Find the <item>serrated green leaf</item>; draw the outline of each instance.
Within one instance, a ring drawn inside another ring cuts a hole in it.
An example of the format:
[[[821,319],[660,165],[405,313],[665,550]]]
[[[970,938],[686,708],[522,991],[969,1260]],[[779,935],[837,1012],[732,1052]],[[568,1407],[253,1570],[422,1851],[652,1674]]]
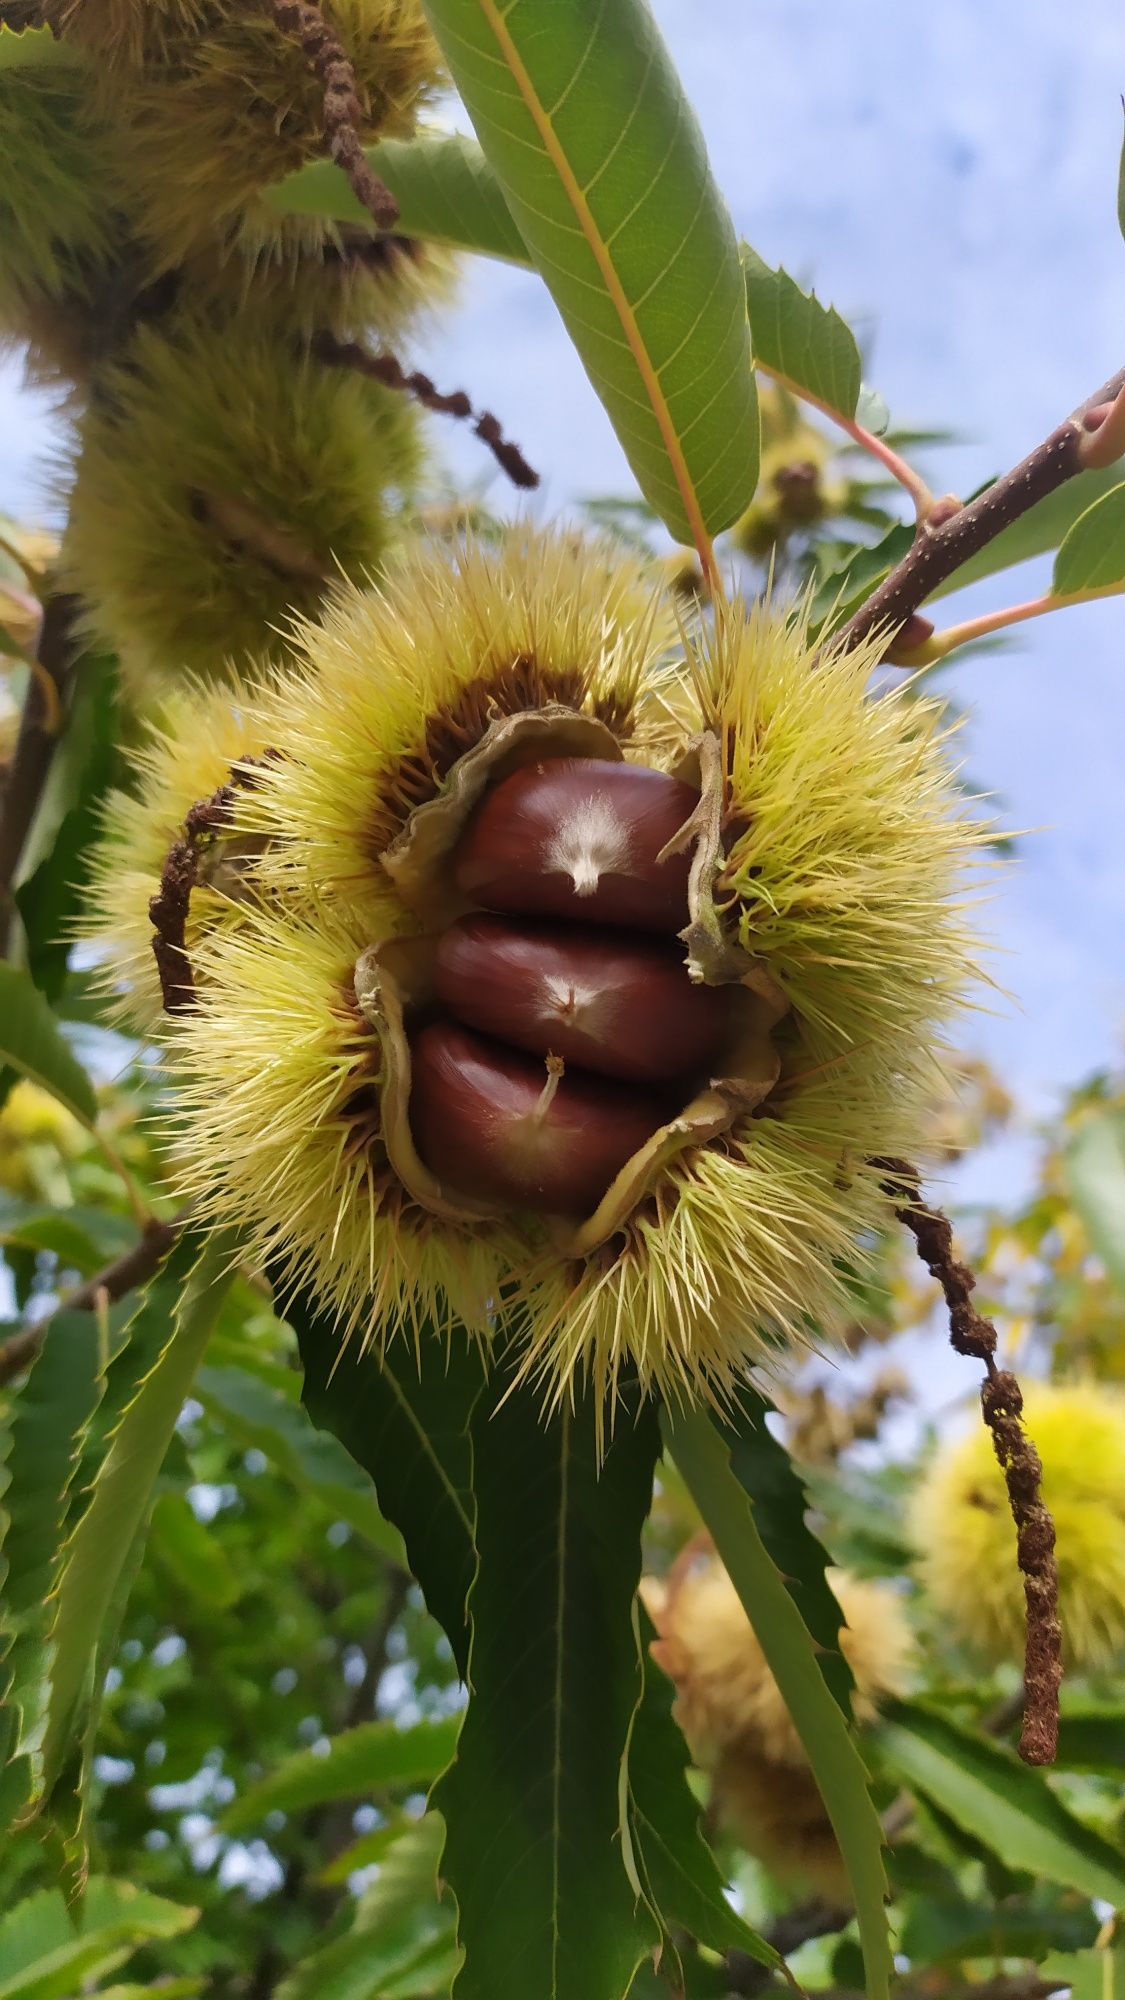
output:
[[[220,1609],[228,1609],[237,1602],[243,1588],[238,1574],[207,1528],[196,1516],[185,1494],[175,1489],[158,1494],[152,1512],[149,1535],[153,1557],[167,1569],[186,1599]]]
[[[730,1449],[719,1427],[706,1412],[686,1410],[664,1418],[668,1449],[696,1504],[735,1587],[802,1742],[839,1845],[851,1887],[864,1952],[869,2000],[885,2000],[893,1970],[884,1904],[887,1888],[881,1857],[882,1833],[869,1793],[866,1772],[847,1723],[824,1678],[810,1634],[784,1581],[765,1548],[751,1504],[732,1467]]]
[[[472,1407],[484,1384],[483,1358],[467,1333],[454,1333],[447,1342],[434,1332],[423,1333],[414,1353],[403,1340],[391,1342],[381,1361],[373,1351],[361,1352],[358,1342],[346,1343],[331,1316],[319,1312],[306,1294],[286,1296],[283,1315],[296,1332],[305,1373],[303,1399],[314,1424],[333,1434],[372,1477],[381,1510],[402,1534],[411,1570],[431,1612],[445,1631],[462,1676],[468,1664],[467,1600],[475,1569],[471,1450],[468,1433]]]
[[[333,1737],[326,1752],[302,1751],[287,1759],[250,1788],[227,1808],[220,1821],[224,1832],[234,1835],[253,1827],[272,1811],[292,1812],[339,1799],[362,1798],[386,1788],[428,1786],[446,1767],[455,1753],[461,1718],[457,1716],[419,1722],[404,1730],[388,1720],[362,1723]]]
[[[20,1902],[0,1917],[0,2000],[72,2000],[89,1979],[119,1967],[143,1942],[173,1938],[192,1926],[199,1912],[124,1883],[102,1879],[91,1882],[80,1920],[75,1921],[58,1889],[47,1889]]]
[[[422,134],[410,140],[389,139],[365,149],[368,161],[395,198],[399,211],[396,232],[530,266],[532,261],[493,172],[477,143],[460,134]],[[321,217],[371,228],[371,219],[340,168],[327,159],[310,162],[266,193],[263,200],[278,213]]]
[[[78,1734],[77,1712],[90,1687],[100,1635],[120,1581],[148,1517],[157,1475],[220,1307],[232,1280],[238,1243],[229,1232],[217,1232],[205,1241],[180,1297],[163,1348],[122,1415],[95,1480],[87,1506],[69,1542],[57,1591],[54,1633],[56,1656],[43,1748],[45,1785],[50,1788]]]
[[[1064,1986],[1070,1988],[1070,2000],[1125,2000],[1125,1947],[1120,1944],[1107,1948],[1084,1951],[1068,1955],[1056,1955],[1047,1959],[1041,1968],[1042,1978],[1056,1981],[1060,1989]]]
[[[1078,1126],[1063,1151],[1063,1168],[1067,1192],[1111,1281],[1125,1294],[1125,1117],[1108,1110],[1089,1114]]]
[[[962,1896],[914,1898],[909,1904],[898,1940],[899,1949],[916,1963],[925,1965],[966,1959],[1011,1957],[1040,1960],[1055,1951],[1076,1951],[1094,1943],[1100,1923],[1090,1906],[1076,1907],[1037,1896],[1030,1900],[977,1904]]]
[[[797,389],[805,391],[849,419],[855,413],[861,385],[861,357],[854,336],[835,308],[824,306],[813,292],[805,292],[783,268],[773,269],[748,245],[742,244],[741,249],[754,360],[769,371],[782,376]]]
[[[831,1557],[807,1525],[809,1497],[785,1446],[768,1429],[769,1403],[745,1383],[732,1394],[728,1416],[714,1420],[729,1457],[731,1469],[752,1508],[760,1538],[816,1646],[821,1673],[848,1724],[852,1718],[853,1675],[839,1643],[844,1615],[826,1576]]]
[[[1060,545],[1053,569],[1051,588],[1052,594],[1062,596],[1084,591],[1111,589],[1125,582],[1125,480],[1101,496],[1077,518]]]
[[[66,1107],[83,1125],[92,1126],[97,1118],[97,1104],[93,1085],[62,1035],[49,1006],[26,973],[6,964],[0,964],[0,1063],[6,1063],[41,1086]]]
[[[65,981],[75,919],[82,905],[90,858],[100,832],[100,808],[119,771],[116,661],[104,655],[89,652],[78,661],[74,701],[59,752],[55,755],[29,843],[22,857],[16,899],[26,938],[28,968],[37,987],[51,1000],[57,999]]]
[[[455,1762],[432,1794],[448,1828],[441,1872],[457,1899],[465,1965],[455,1985],[456,2000],[494,2000],[497,1993],[532,1993],[544,2000],[622,2000],[643,1957],[658,1946],[660,1933],[629,1879],[621,1843],[621,1772],[643,1680],[632,1608],[640,1570],[640,1533],[649,1506],[659,1438],[653,1409],[620,1410],[600,1468],[595,1405],[588,1394],[545,1417],[539,1396],[498,1367],[472,1421],[479,1566],[472,1594],[471,1694]]]
[[[17,1397],[10,1427],[0,1581],[3,1586],[0,1620],[0,1696],[12,1719],[7,1730],[7,1757],[22,1767],[8,1784],[9,1802],[19,1810],[28,1802],[39,1780],[41,1736],[48,1705],[52,1668],[50,1601],[62,1559],[68,1493],[78,1465],[83,1438],[103,1390],[103,1328],[91,1313],[59,1312],[47,1323],[39,1353]]]
[[[1053,1792],[1044,1774],[1019,1762],[1013,1753],[918,1703],[893,1702],[885,1707],[874,1736],[881,1759],[900,1781],[921,1793],[999,1856],[1006,1865],[1118,1905],[1125,1903],[1125,1855],[1080,1822]]]
[[[238,1366],[204,1367],[196,1379],[195,1392],[208,1410],[238,1441],[258,1449],[299,1488],[314,1495],[399,1566],[404,1560],[402,1538],[380,1512],[371,1480],[340,1442],[326,1430],[316,1430],[301,1403]]]
[[[1088,1771],[1093,1773],[1120,1772],[1125,1770],[1125,1705],[1120,1703],[1084,1702],[1065,1699],[1060,1719],[1059,1744],[1056,1766],[1063,1771]]]
[[[0,23],[0,72],[14,71],[22,67],[75,66],[83,60],[81,53],[72,43],[63,43],[46,27],[27,27],[18,30]]]
[[[734,230],[709,171],[702,139],[649,9],[641,0],[554,0],[547,10],[536,0],[428,0],[427,13],[512,214],[612,422],[642,491],[679,541],[699,544],[737,518],[752,497],[757,475],[758,428],[745,302]]]
[[[449,1993],[459,1962],[451,1903],[438,1899],[437,1870],[443,1834],[440,1816],[430,1812],[420,1821],[399,1831],[380,1864],[378,1877],[358,1898],[350,1931],[304,1960],[279,1986],[277,2000],[424,2000]]]
[[[781,1967],[780,1955],[739,1917],[726,1899],[723,1880],[713,1853],[702,1835],[699,1807],[686,1780],[687,1751],[684,1738],[672,1715],[673,1685],[651,1658],[649,1648],[655,1634],[645,1611],[640,1607],[644,1670],[643,1694],[630,1737],[627,1758],[629,1818],[635,1862],[649,1903],[673,1950],[676,1933],[685,1932],[698,1943],[717,1951],[740,1950],[764,1965]]]
[[[389,1849],[402,1834],[402,1819],[392,1819],[359,1837],[317,1871],[317,1881],[329,1886],[344,1884],[356,1872],[383,1861]]]
[[[28,1201],[0,1192],[0,1242],[49,1252],[57,1256],[64,1267],[72,1267],[84,1276],[92,1273],[136,1242],[136,1228],[127,1218],[83,1204],[61,1209]]]

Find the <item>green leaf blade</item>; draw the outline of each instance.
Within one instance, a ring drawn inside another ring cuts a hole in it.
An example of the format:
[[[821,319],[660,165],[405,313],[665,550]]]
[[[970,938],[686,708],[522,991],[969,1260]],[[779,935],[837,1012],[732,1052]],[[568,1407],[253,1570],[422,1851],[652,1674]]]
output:
[[[594,1408],[587,1396],[544,1420],[537,1396],[500,1375],[473,1422],[479,1569],[472,1596],[471,1696],[455,1762],[433,1795],[449,1829],[441,1871],[457,1899],[465,1966],[455,1986],[456,2000],[493,2000],[501,1992],[533,1993],[545,2000],[622,2000],[643,1957],[658,1946],[660,1933],[628,1875],[620,1839],[622,1766],[642,1682],[632,1605],[640,1570],[640,1533],[649,1504],[659,1441],[654,1413],[620,1411],[599,1470]]]
[[[1125,1120],[1111,1111],[1094,1113],[1082,1120],[1063,1153],[1063,1169],[1070,1198],[1111,1281],[1125,1296]]]
[[[741,246],[754,361],[849,420],[855,415],[860,395],[862,363],[855,337],[835,308],[824,306],[813,292],[804,292],[783,268],[771,269],[748,244]]]
[[[62,1035],[47,1001],[37,990],[26,973],[4,963],[0,965],[0,1064],[10,1065],[55,1097],[83,1124],[91,1127],[97,1119],[97,1103],[93,1085]]]
[[[365,149],[368,162],[394,196],[400,212],[395,232],[529,266],[530,254],[480,147],[462,134],[432,133],[407,140],[388,139]],[[264,198],[277,213],[313,216],[370,227],[370,216],[352,190],[342,170],[327,159],[310,162],[269,191]]]
[[[917,1703],[888,1703],[877,1726],[875,1740],[882,1757],[900,1779],[932,1801],[963,1829],[991,1847],[1007,1865],[1118,1906],[1125,1902],[1125,1855],[1084,1825],[1063,1804],[1042,1773],[1020,1763],[1011,1752],[959,1726],[948,1717]]]
[[[799,1735],[839,1845],[852,1890],[863,1948],[869,2000],[886,2000],[893,1969],[884,1903],[887,1887],[882,1861],[882,1830],[868,1791],[867,1774],[851,1733],[821,1671],[810,1634],[762,1540],[751,1504],[732,1468],[729,1446],[707,1412],[687,1410],[664,1417],[669,1451],[697,1505],[746,1612]]]
[[[104,1624],[149,1513],[157,1477],[181,1409],[233,1275],[236,1245],[229,1233],[218,1232],[202,1245],[186,1243],[175,1254],[175,1261],[198,1253],[156,1360],[125,1409],[93,1484],[90,1500],[70,1540],[56,1596],[53,1633],[56,1656],[44,1741],[44,1786],[59,1775],[75,1735],[75,1717],[91,1679]]]
[[[780,1955],[749,1927],[728,1903],[717,1862],[702,1833],[699,1807],[686,1780],[687,1748],[672,1712],[673,1686],[648,1653],[654,1634],[650,1619],[642,1613],[642,1638],[645,1650],[644,1691],[630,1738],[628,1756],[629,1810],[634,1856],[654,1914],[669,1934],[684,1930],[697,1942],[717,1951],[739,1950],[770,1967],[781,1967]]]
[[[271,1771],[233,1803],[222,1816],[221,1825],[226,1834],[242,1833],[274,1811],[292,1812],[344,1798],[361,1797],[386,1788],[428,1785],[440,1775],[455,1754],[460,1726],[460,1716],[421,1721],[406,1729],[384,1720],[358,1724],[334,1737],[323,1755],[311,1750],[298,1752]]]
[[[645,496],[678,539],[701,546],[744,511],[757,481],[757,414],[744,295],[733,228],[709,173],[703,142],[644,0],[557,0],[547,12],[533,0],[429,0],[427,12],[522,237],[553,296]]]
[[[1052,594],[1062,596],[1089,591],[1112,590],[1125,584],[1125,481],[1121,481],[1094,501],[1074,522],[1061,543],[1055,560],[1051,586]]]
[[[206,1365],[199,1371],[194,1390],[210,1414],[245,1445],[261,1450],[299,1489],[315,1496],[395,1563],[403,1565],[402,1538],[380,1512],[371,1479],[329,1431],[315,1428],[306,1410],[288,1394],[236,1366]]]
[[[444,1629],[463,1677],[467,1669],[469,1632],[466,1606],[476,1562],[473,1526],[472,1455],[468,1432],[472,1409],[485,1381],[481,1355],[468,1333],[454,1333],[447,1345],[433,1330],[423,1334],[414,1353],[403,1340],[391,1343],[382,1357],[345,1342],[330,1315],[319,1312],[309,1296],[295,1292],[284,1299],[284,1316],[296,1332],[304,1371],[303,1400],[314,1425],[333,1434],[372,1477],[382,1514],[402,1533],[410,1566],[430,1611]]]

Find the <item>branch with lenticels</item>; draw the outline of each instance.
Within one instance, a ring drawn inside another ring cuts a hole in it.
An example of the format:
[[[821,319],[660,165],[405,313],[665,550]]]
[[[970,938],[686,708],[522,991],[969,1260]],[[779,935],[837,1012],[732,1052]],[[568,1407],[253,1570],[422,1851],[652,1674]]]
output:
[[[830,641],[833,648],[850,650],[884,627],[892,643],[930,594],[960,567],[1033,506],[1083,470],[1106,467],[1125,451],[1125,369],[1120,370],[1080,406],[1022,461],[965,505],[950,496],[938,500],[920,522],[912,547],[899,564]]]

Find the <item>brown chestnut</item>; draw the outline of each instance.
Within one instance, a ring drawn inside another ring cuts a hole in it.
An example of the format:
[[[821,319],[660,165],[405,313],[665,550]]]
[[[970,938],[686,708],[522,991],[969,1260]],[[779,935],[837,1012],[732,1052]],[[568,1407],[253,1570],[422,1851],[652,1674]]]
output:
[[[677,932],[688,922],[689,850],[657,859],[698,807],[698,794],[690,786],[647,766],[562,757],[525,765],[499,781],[485,796],[470,819],[454,858],[455,879],[460,890],[475,902],[499,911],[569,917],[578,921]]]
[[[658,1095],[565,1068],[557,1058],[544,1062],[491,1041],[453,1022],[437,1021],[423,1028],[412,1041],[413,1083],[410,1105],[411,1129],[420,1158],[442,1182],[482,1198],[498,1198],[518,1209],[582,1216],[593,1211],[622,1166],[665,1120],[665,1106]]]
[[[440,937],[436,962],[437,997],[459,1021],[544,1058],[552,1053],[589,1070],[631,1081],[662,1081],[704,1071],[718,1052],[728,1016],[729,992],[691,983],[680,948],[659,938],[613,935],[581,925],[510,920],[482,913],[461,919]]]

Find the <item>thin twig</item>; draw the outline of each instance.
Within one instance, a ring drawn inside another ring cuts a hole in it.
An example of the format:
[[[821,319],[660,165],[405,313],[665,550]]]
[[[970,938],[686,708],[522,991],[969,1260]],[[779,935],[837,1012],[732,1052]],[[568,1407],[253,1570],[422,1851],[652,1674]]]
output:
[[[297,39],[322,85],[324,95],[323,122],[329,157],[343,170],[355,195],[381,229],[392,228],[399,218],[397,201],[368,163],[359,135],[363,118],[354,69],[343,45],[313,0],[265,0],[266,8],[282,32]]]
[[[385,351],[374,355],[358,343],[342,341],[327,331],[315,335],[312,351],[328,365],[350,368],[381,382],[385,387],[411,395],[426,408],[437,413],[472,421],[475,434],[482,440],[512,483],[523,490],[535,489],[540,479],[515,444],[505,438],[497,418],[488,411],[476,415],[467,393],[460,389],[447,394],[439,392],[430,378],[420,371],[405,371],[395,356]]]
[[[977,1311],[970,1298],[976,1282],[970,1269],[954,1257],[951,1225],[945,1214],[922,1203],[916,1172],[906,1161],[878,1161],[898,1218],[914,1236],[920,1257],[940,1285],[949,1311],[951,1344],[957,1353],[983,1361],[987,1373],[980,1392],[982,1409],[1004,1477],[1017,1534],[1018,1564],[1023,1576],[1027,1619],[1024,1674],[1025,1702],[1019,1754],[1032,1765],[1052,1763],[1057,1750],[1059,1714],[1058,1691],[1062,1676],[1055,1529],[1041,1494],[1042,1465],[1033,1443],[1021,1424],[1022,1394],[1014,1375],[995,1366],[997,1337],[994,1325]]]
[[[79,603],[73,596],[58,593],[47,600],[36,653],[38,670],[29,676],[17,739],[0,800],[0,958],[6,955],[14,906],[12,887],[49,773],[65,715],[75,667],[74,625]]]
[[[851,649],[885,627],[889,642],[934,589],[1015,520],[1087,466],[1083,442],[1095,434],[1125,386],[1125,372],[1123,368],[1081,405],[1019,464],[964,507],[940,500],[919,528],[909,553],[829,642],[833,649]]]
[[[924,478],[898,453],[882,439],[792,378],[756,359],[755,368],[778,383],[787,393],[814,408],[839,427],[861,448],[878,461],[883,467],[909,494],[914,504],[917,520],[922,521],[934,506],[934,496]]]
[[[144,1284],[153,1276],[176,1243],[190,1217],[186,1209],[168,1221],[153,1218],[137,1243],[61,1299],[53,1311],[11,1337],[0,1348],[0,1389],[28,1370],[36,1357],[51,1319],[58,1311],[95,1311],[104,1303],[113,1303]]]
[[[920,668],[939,663],[959,647],[1043,615],[1082,604],[1125,593],[1124,581],[1059,594],[1049,591],[1036,599],[1001,608],[936,632],[923,635],[915,645],[908,644],[911,633],[905,627],[885,656],[890,664]]]

